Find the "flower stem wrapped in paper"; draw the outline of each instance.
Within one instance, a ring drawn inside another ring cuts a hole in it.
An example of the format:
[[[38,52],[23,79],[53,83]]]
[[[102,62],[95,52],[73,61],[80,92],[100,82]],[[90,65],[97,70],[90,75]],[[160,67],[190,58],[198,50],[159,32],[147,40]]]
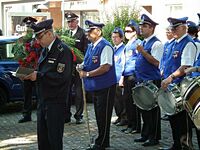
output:
[[[57,29],[56,31],[57,35],[61,38],[61,40],[69,46],[70,46],[71,49],[73,54],[75,57],[74,56],[74,61],[78,62],[76,63],[81,63],[83,61],[84,57],[83,53],[79,50],[80,49],[75,48],[75,39],[69,35],[70,34],[66,31],[68,30],[62,29]]]

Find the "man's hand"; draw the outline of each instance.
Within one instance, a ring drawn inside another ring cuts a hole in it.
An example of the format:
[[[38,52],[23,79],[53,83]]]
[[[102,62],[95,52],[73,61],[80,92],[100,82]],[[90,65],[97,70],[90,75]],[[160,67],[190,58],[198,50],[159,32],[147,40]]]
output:
[[[82,65],[84,64],[77,64],[76,67],[76,69],[78,72],[82,70],[84,66]]]
[[[124,76],[121,76],[120,80],[119,81],[119,85],[120,87],[124,87]]]
[[[24,76],[24,80],[28,80],[35,81],[37,78],[37,71],[34,71],[34,72],[30,74],[25,77]]]
[[[138,53],[142,53],[144,50],[143,46],[141,45],[137,45],[136,50],[137,48]]]
[[[164,79],[161,83],[161,88],[165,90],[166,90],[168,86],[173,80],[173,79],[170,75],[168,78]]]
[[[198,68],[196,67],[190,67],[188,68],[187,68],[183,71],[187,74],[188,74],[192,72],[198,72]]]
[[[82,70],[80,70],[79,72],[78,70],[80,78],[82,78],[86,77],[86,72]]]

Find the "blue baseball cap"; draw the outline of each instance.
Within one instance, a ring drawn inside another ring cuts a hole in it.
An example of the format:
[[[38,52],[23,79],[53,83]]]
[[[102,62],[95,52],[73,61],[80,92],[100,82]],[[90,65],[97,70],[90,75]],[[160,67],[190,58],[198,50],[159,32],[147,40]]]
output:
[[[102,29],[105,25],[103,23],[99,23],[93,22],[89,20],[86,20],[85,23],[86,27],[87,25],[86,32],[87,32],[93,29],[97,28]]]
[[[147,16],[146,14],[142,14],[141,17],[141,23],[140,21],[139,25],[148,24],[153,26],[160,25],[154,21]]]
[[[200,26],[200,13],[197,13],[197,14],[199,18],[198,26]]]
[[[187,21],[187,26],[190,27],[196,27],[197,26],[196,23],[195,23],[191,21]]]
[[[139,27],[137,23],[133,20],[130,20],[127,26],[131,26],[135,28],[136,32],[139,33]]]
[[[170,24],[171,29],[172,28],[175,28],[181,25],[186,24],[188,17],[178,18],[174,18],[170,17],[167,19]]]
[[[115,27],[115,30],[114,28],[113,33],[118,33],[122,38],[124,36],[124,32],[123,31],[120,27]]]

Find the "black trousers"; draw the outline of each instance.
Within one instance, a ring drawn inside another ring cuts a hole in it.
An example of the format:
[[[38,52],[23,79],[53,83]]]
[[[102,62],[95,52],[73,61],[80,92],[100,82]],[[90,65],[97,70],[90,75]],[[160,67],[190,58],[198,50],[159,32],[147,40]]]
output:
[[[177,150],[191,150],[193,149],[192,142],[192,126],[191,128],[192,123],[191,120],[188,115],[186,111],[184,110],[174,115],[170,116],[169,115],[170,126],[171,124],[172,134],[174,143],[173,144],[173,148]]]
[[[156,107],[152,109],[147,111],[145,110],[141,110],[143,122],[142,133],[141,131],[141,136],[146,138],[150,140],[160,140],[161,138],[161,121],[160,116],[161,118],[160,108],[161,107],[157,106]],[[160,80],[153,81],[154,84],[159,88],[161,84],[161,80]]]
[[[36,87],[36,85],[35,81],[28,80],[24,80],[23,84],[24,86],[24,101],[23,112],[23,116],[26,117],[31,117],[32,109],[32,95],[33,91]]]
[[[37,116],[37,127],[38,145],[38,149],[41,150],[62,150],[63,148],[63,140],[64,122],[64,118],[65,104],[63,103],[41,102],[40,101],[38,105]]]
[[[81,119],[83,116],[84,103],[83,98],[82,83],[82,82],[78,73],[76,72],[74,76],[72,78],[71,87],[71,91],[72,89],[73,88],[75,92],[74,102],[76,109],[76,113],[75,111],[74,118],[77,119]],[[67,112],[68,110],[67,114],[66,119],[70,119],[72,114],[70,110],[72,103],[73,97],[72,99],[73,95],[72,97],[72,91],[70,92],[69,101],[67,103]]]
[[[114,104],[115,112],[119,119],[122,120],[127,120],[126,107],[124,97],[123,89],[117,84],[116,87],[116,91]]]
[[[200,128],[199,130],[195,127],[197,138],[199,148],[200,150]]]
[[[111,146],[110,145],[110,128],[112,113],[114,103],[114,99],[116,87],[116,85],[112,85],[111,87],[99,90],[91,93],[93,97],[94,107],[97,124],[98,130],[98,136],[95,140],[95,144],[103,148]]]
[[[125,98],[126,108],[128,123],[128,127],[133,128],[135,130],[140,131],[141,129],[141,117],[139,109],[134,103],[134,101],[132,97],[132,89],[135,85],[135,78],[132,74],[132,76],[125,76],[124,79],[124,90]]]

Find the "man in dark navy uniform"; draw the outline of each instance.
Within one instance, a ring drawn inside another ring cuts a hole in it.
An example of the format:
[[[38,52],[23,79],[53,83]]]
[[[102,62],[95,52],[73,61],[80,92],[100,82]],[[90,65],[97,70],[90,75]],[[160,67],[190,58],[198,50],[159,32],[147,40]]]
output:
[[[163,46],[159,39],[154,35],[155,26],[159,24],[155,22],[146,15],[144,13],[141,17],[140,28],[141,34],[144,38],[144,40],[142,44],[137,46],[138,56],[136,60],[135,70],[137,82],[142,83],[140,82],[145,82],[152,81],[159,89],[161,81],[161,76],[159,68],[159,64],[163,54]],[[160,110],[159,106],[156,106],[150,110],[141,110],[143,122],[142,132],[141,133],[141,137],[137,139],[133,140],[136,142],[146,142],[141,145],[146,146],[151,146],[159,144],[159,140],[161,139],[161,127],[160,114]]]
[[[86,37],[85,32],[78,24],[78,16],[75,14],[71,12],[69,12],[65,14],[69,30],[69,34],[74,38],[75,38],[75,47],[81,51],[84,54],[87,48],[88,41]],[[75,101],[76,111],[74,115],[74,117],[76,120],[76,124],[80,124],[84,121],[82,120],[83,116],[83,102],[83,98],[82,83],[79,75],[75,68],[77,63],[82,63],[80,62],[74,62],[73,73],[71,88],[74,84],[75,93],[75,97],[74,99]],[[67,105],[69,112],[67,112],[67,117],[66,115],[65,123],[70,122],[71,114],[70,110],[72,97],[71,92],[70,93],[70,99],[68,104]]]
[[[39,150],[63,150],[63,142],[64,120],[64,116],[70,88],[70,83],[72,75],[72,71],[73,57],[71,51],[67,45],[66,45],[59,39],[55,36],[52,28],[53,20],[49,19],[38,23],[38,24],[31,26],[35,33],[35,37],[39,42],[44,49],[43,50],[40,58],[39,58],[37,71],[35,71],[26,77],[25,79],[29,79],[37,82],[37,89],[39,101],[38,103],[37,118],[37,124],[38,146]]]
[[[91,94],[93,99],[96,118],[98,129],[98,136],[95,140],[95,143],[93,147],[88,148],[88,150],[103,150],[110,146],[110,129],[111,119],[114,102],[116,83],[116,79],[114,63],[114,52],[112,47],[108,41],[102,37],[102,27],[105,25],[101,23],[95,23],[86,19],[85,24],[89,26],[87,33],[88,39],[92,42],[88,47],[84,60],[84,61],[81,65],[83,66],[83,70],[81,70],[82,67],[77,66],[78,70],[80,68],[79,72],[81,79],[83,77],[85,90]]]
[[[17,122],[22,123],[27,122],[33,120],[31,119],[32,107],[32,94],[35,88],[35,81],[28,80],[24,80],[23,83],[24,94],[24,98],[23,113],[22,111],[23,117]],[[25,23],[28,29],[29,30],[30,30],[30,25],[37,22],[38,21],[34,18],[30,17],[25,17],[27,18],[24,18],[22,22]],[[27,43],[32,41],[34,40],[30,39],[29,41],[26,41]],[[40,51],[36,52],[39,56],[39,52]],[[31,31],[27,31],[29,32]]]
[[[187,27],[186,22],[188,18],[189,17],[177,18],[173,18],[169,17],[168,20],[170,24],[171,30],[173,34],[175,39],[172,47],[170,53],[167,58],[165,63],[165,67],[163,71],[164,80],[162,81],[161,86],[163,89],[167,89],[169,84],[174,83],[178,85],[180,84],[183,79],[185,74],[184,70],[194,64],[196,57],[197,50],[194,42],[191,37],[187,34]],[[185,150],[189,150],[193,149],[191,136],[192,132],[191,125],[191,121],[186,111],[187,110],[183,110],[171,116],[169,116],[169,119],[172,131],[172,135],[174,143],[173,143],[172,147],[168,148],[162,148],[160,149],[179,150],[183,149]]]

